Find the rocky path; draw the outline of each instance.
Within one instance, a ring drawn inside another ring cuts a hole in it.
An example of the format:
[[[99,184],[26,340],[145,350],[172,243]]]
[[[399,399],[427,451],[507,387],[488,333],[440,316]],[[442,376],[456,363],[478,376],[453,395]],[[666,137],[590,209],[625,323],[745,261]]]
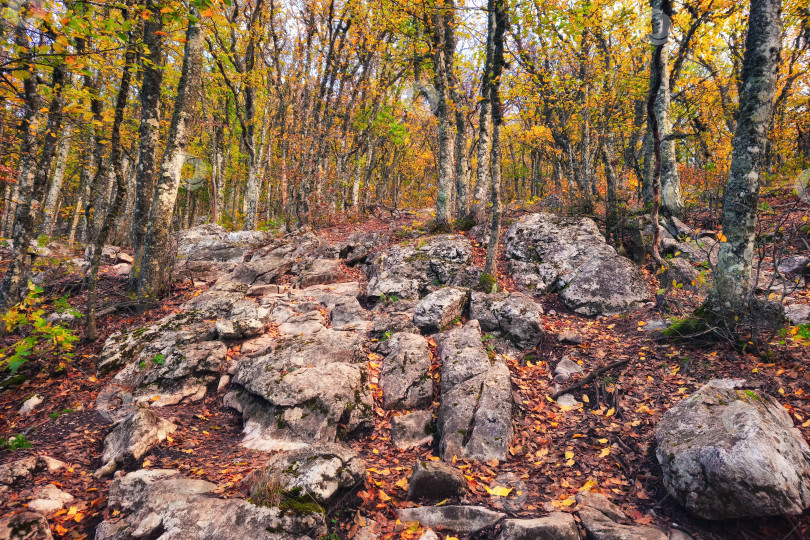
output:
[[[474,290],[480,278],[474,234],[425,236],[401,240],[386,232],[356,233],[336,243],[308,232],[279,239],[257,232],[228,233],[210,224],[184,232],[179,239],[178,273],[201,288],[164,318],[111,335],[100,352],[96,377],[104,382],[86,438],[101,454],[90,472],[108,492],[101,522],[93,525],[95,538],[320,538],[328,533],[324,510],[356,512],[345,534],[364,539],[393,534],[430,539],[428,528],[465,535],[496,535],[503,540],[530,538],[688,538],[687,534],[633,508],[629,515],[608,499],[630,492],[648,500],[661,484],[648,458],[653,420],[678,399],[668,387],[694,384],[666,367],[660,380],[631,370],[639,362],[678,355],[610,336],[640,334],[635,314],[652,307],[651,287],[640,269],[605,243],[592,220],[530,213],[514,221],[504,235],[504,262],[521,291],[486,294]],[[778,454],[792,456],[772,469],[794,471],[783,484],[760,482],[784,501],[764,504],[765,513],[802,511],[810,501],[810,468],[801,464],[807,446],[788,418],[780,419],[784,434]],[[555,403],[547,396],[570,383],[579,373],[632,354],[632,360],[612,382],[601,381],[594,391],[565,394]],[[51,534],[44,518],[62,518],[71,501],[59,490],[39,495],[55,502],[45,511],[0,522],[8,528],[21,519],[44,538]],[[198,417],[208,444],[219,445],[217,461],[177,468],[176,464],[195,451],[183,439],[200,440],[192,419]],[[0,470],[0,483],[15,489],[54,465],[35,457],[28,474]],[[673,494],[683,490],[683,470],[702,458],[692,456],[666,475]],[[718,497],[712,481],[703,487],[686,484],[707,494],[698,506]],[[616,464],[601,465],[580,455],[595,452]],[[656,383],[666,400],[646,405]],[[629,463],[647,459],[643,468],[632,474]]]

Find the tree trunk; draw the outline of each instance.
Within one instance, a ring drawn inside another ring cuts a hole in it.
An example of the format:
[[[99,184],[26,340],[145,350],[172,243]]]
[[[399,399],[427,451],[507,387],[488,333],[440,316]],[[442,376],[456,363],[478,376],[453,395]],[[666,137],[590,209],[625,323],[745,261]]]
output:
[[[121,137],[120,132],[128,97],[131,81],[131,67],[135,59],[135,36],[130,34],[118,93],[115,107],[110,142],[110,170],[115,180],[113,201],[106,210],[94,243],[90,265],[85,323],[87,339],[93,341],[98,338],[96,315],[98,272],[101,260],[103,248],[122,207],[126,191],[126,181],[123,168]],[[123,11],[122,15],[127,19],[127,12]]]
[[[491,228],[485,266],[483,272],[482,283],[489,292],[494,292],[497,288],[497,261],[502,218],[501,195],[501,159],[502,155],[500,137],[503,120],[503,108],[500,97],[501,75],[505,66],[504,51],[504,34],[509,23],[506,8],[506,0],[488,0],[488,29],[487,48],[492,47],[491,77],[486,77],[486,82],[490,88],[492,123],[492,178],[491,185],[492,215]],[[484,73],[490,72],[490,66],[485,66]]]
[[[175,106],[167,142],[162,161],[155,198],[151,210],[149,224],[145,241],[140,275],[138,281],[138,299],[141,306],[156,300],[165,282],[167,269],[164,263],[169,250],[170,228],[189,137],[188,122],[200,84],[202,63],[203,31],[199,21],[200,15],[197,9],[192,7],[190,11],[191,17],[188,24],[182,69],[176,93]]]
[[[138,163],[136,171],[136,186],[132,225],[132,239],[134,254],[134,263],[130,278],[130,289],[135,290],[139,278],[144,248],[144,243],[149,223],[149,213],[153,201],[157,171],[157,152],[159,144],[160,112],[160,98],[163,74],[162,61],[163,56],[162,49],[163,41],[161,5],[158,0],[146,0],[145,7],[151,15],[145,22],[143,29],[143,42],[148,50],[141,60],[143,72],[140,91],[141,115],[139,130]]]
[[[453,0],[442,0],[432,15],[432,24],[434,56],[434,83],[438,99],[436,113],[439,122],[438,153],[438,190],[437,194],[435,228],[437,230],[449,231],[451,227],[452,213],[451,197],[454,186],[454,154],[451,101],[450,94],[453,75],[453,63],[455,51],[455,37],[454,33],[455,17],[455,6]]]
[[[57,153],[56,164],[50,187],[49,187],[43,208],[43,218],[41,230],[41,234],[49,236],[52,234],[55,222],[57,216],[56,209],[58,205],[58,200],[61,194],[70,146],[70,134],[71,130],[70,126],[65,126],[62,135]]]
[[[737,319],[751,313],[752,286],[751,281],[760,179],[764,158],[764,148],[768,127],[772,113],[778,73],[782,31],[781,14],[781,0],[752,0],[742,70],[742,89],[737,123],[733,142],[732,159],[723,208],[722,231],[726,241],[721,243],[713,287],[706,304],[707,311],[733,328]]]
[[[12,255],[6,274],[0,285],[0,311],[4,313],[19,301],[25,275],[29,246],[35,231],[35,205],[42,200],[56,149],[58,136],[61,131],[63,99],[65,76],[62,64],[57,62],[53,67],[52,80],[52,96],[47,115],[47,123],[41,153],[33,172],[32,182],[20,185],[20,196],[12,229],[13,245]],[[36,74],[29,71],[28,76],[23,81],[25,107],[22,124],[23,141],[34,135],[31,120],[38,111],[37,104],[39,100],[36,84]],[[29,50],[29,42],[24,22],[20,22],[15,31],[15,40],[20,47]]]
[[[660,84],[655,103],[655,110],[661,141],[661,162],[660,166],[661,198],[661,210],[668,216],[681,216],[683,212],[683,205],[680,181],[676,160],[674,140],[666,138],[673,132],[670,117],[670,80],[668,35],[670,20],[656,15],[656,13],[664,13],[665,4],[672,0],[651,0],[651,6],[653,10],[652,36],[663,39],[660,62]]]
[[[618,216],[617,177],[613,162],[614,162],[613,153],[609,143],[603,139],[600,146],[604,167],[607,187],[606,194],[606,240],[616,248],[620,242]]]

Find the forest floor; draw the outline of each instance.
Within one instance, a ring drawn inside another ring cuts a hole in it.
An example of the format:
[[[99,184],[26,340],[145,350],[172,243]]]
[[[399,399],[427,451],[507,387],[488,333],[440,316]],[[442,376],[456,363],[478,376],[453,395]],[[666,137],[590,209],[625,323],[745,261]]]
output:
[[[541,298],[547,335],[537,348],[507,359],[513,378],[515,436],[508,461],[456,462],[471,483],[465,502],[499,508],[515,516],[535,516],[553,510],[573,510],[577,491],[598,486],[636,522],[677,527],[700,539],[810,539],[810,510],[799,516],[712,522],[691,517],[666,494],[655,455],[654,426],[664,412],[711,378],[741,378],[775,396],[789,411],[805,438],[810,438],[810,375],[807,370],[810,335],[788,332],[774,338],[766,357],[718,343],[675,342],[658,339],[644,326],[671,315],[649,306],[623,315],[597,318],[582,317],[567,310],[554,294]],[[91,476],[100,463],[102,442],[110,426],[94,409],[95,397],[113,375],[96,378],[96,360],[107,336],[118,330],[138,327],[173,311],[196,291],[189,283],[178,283],[160,306],[141,315],[123,308],[99,320],[100,338],[94,342],[80,341],[75,359],[61,370],[32,361],[22,368],[29,378],[21,385],[0,391],[0,438],[24,432],[32,447],[13,451],[0,448],[0,463],[6,463],[36,452],[67,462],[68,468],[38,476],[37,483],[51,482],[76,497],[72,505],[49,521],[58,538],[93,538],[95,526],[110,513],[104,504],[110,480]],[[222,404],[222,395],[211,391],[198,403],[163,408],[161,415],[179,425],[177,432],[146,456],[140,467],[180,469],[184,474],[216,483],[223,497],[245,497],[247,476],[267,461],[267,453],[241,448],[242,417]],[[368,481],[329,508],[330,538],[351,539],[366,517],[377,521],[386,537],[418,538],[419,532],[397,522],[393,509],[404,506],[407,482],[414,460],[436,457],[436,448],[422,447],[405,452],[395,449],[390,440],[391,412],[382,410],[380,391],[375,386],[375,431],[347,443],[361,453],[368,467]],[[550,363],[566,355],[581,361],[586,372],[622,358],[630,360],[574,394],[584,407],[564,411],[548,397],[554,392]],[[771,223],[786,217],[794,224],[807,214],[808,206],[791,204],[789,191],[764,196],[772,210]],[[104,268],[100,290],[103,305],[127,304],[126,278],[115,277]],[[317,231],[335,242],[356,230],[391,229],[392,219],[373,219]],[[30,495],[30,488],[10,493],[0,504],[0,516],[19,509]],[[76,274],[45,287],[48,302],[77,287]],[[680,289],[673,294],[683,316],[697,305],[696,296]],[[16,414],[22,403],[36,393],[45,400],[29,417]],[[426,215],[407,214],[392,226],[407,228],[424,221]],[[514,488],[508,497],[491,496],[487,489],[502,485]],[[658,290],[658,277],[645,270],[651,292]],[[70,297],[72,306],[83,306],[84,294],[81,290]],[[346,268],[346,280],[364,280],[356,269]],[[369,366],[378,370],[381,357],[369,351]],[[502,289],[516,290],[502,267]],[[810,304],[808,288],[792,294]],[[485,246],[474,242],[477,258],[484,260]],[[510,220],[527,208],[511,209]],[[433,376],[438,377],[439,364],[433,364]]]

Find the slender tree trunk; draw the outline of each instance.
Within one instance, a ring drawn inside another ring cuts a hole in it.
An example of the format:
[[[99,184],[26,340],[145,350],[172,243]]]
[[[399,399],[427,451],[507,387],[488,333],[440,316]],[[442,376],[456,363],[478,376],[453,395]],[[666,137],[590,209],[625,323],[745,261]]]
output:
[[[660,144],[661,160],[660,168],[661,198],[661,209],[664,214],[672,216],[681,216],[683,212],[683,205],[680,181],[676,160],[674,140],[666,138],[671,135],[672,127],[670,117],[670,100],[669,40],[665,37],[669,30],[670,20],[655,16],[656,13],[665,13],[666,4],[672,0],[651,0],[651,6],[653,10],[653,36],[659,36],[665,41],[661,44],[660,69],[660,83],[655,103],[655,112],[661,140]]]
[[[492,208],[492,215],[491,228],[484,272],[488,279],[482,279],[485,285],[490,285],[490,291],[494,292],[497,287],[497,262],[502,216],[501,193],[501,126],[503,122],[503,108],[500,96],[500,80],[505,66],[504,51],[504,36],[509,23],[508,18],[506,0],[488,0],[488,45],[491,40],[493,51],[491,69],[491,75],[486,82],[490,87],[490,96],[492,104],[492,186],[491,190]],[[489,70],[485,68],[485,73]]]
[[[442,0],[432,14],[432,22],[434,57],[434,84],[438,97],[436,114],[439,124],[438,153],[438,190],[437,194],[435,230],[449,231],[451,227],[452,213],[451,199],[454,186],[454,154],[452,119],[452,110],[450,94],[453,75],[453,65],[455,50],[455,37],[454,33],[455,17],[455,6],[453,0]]]
[[[12,231],[13,243],[12,255],[6,274],[0,285],[0,311],[4,313],[19,301],[25,275],[29,246],[35,231],[35,205],[43,198],[53,158],[55,154],[62,122],[62,114],[65,74],[62,63],[57,63],[53,66],[52,81],[52,96],[47,115],[47,123],[41,153],[33,172],[32,182],[21,185],[20,196]],[[39,101],[36,84],[36,74],[28,72],[28,76],[23,81],[25,108],[23,116],[22,131],[24,139],[33,136],[31,121],[37,112],[36,106]],[[20,47],[27,50],[29,46],[28,36],[23,22],[19,22],[15,31],[15,40]]]
[[[751,282],[760,180],[765,158],[764,153],[768,127],[772,115],[782,38],[781,0],[752,0],[751,4],[742,71],[742,89],[737,123],[733,142],[732,159],[723,208],[722,231],[727,241],[721,243],[713,287],[706,304],[710,314],[723,320],[733,329],[736,321],[751,313],[752,286]]]
[[[130,34],[118,93],[115,108],[110,141],[110,170],[115,180],[113,201],[105,213],[95,240],[91,258],[85,321],[87,340],[94,341],[98,336],[96,314],[98,275],[103,248],[117,219],[122,207],[126,191],[126,181],[123,168],[121,137],[120,132],[128,97],[131,81],[131,67],[135,60],[135,36]]]
[[[192,17],[189,21],[180,80],[178,84],[173,115],[168,138],[161,165],[156,194],[151,210],[149,224],[145,241],[140,275],[138,282],[138,294],[139,302],[142,306],[156,300],[165,282],[167,269],[165,265],[169,247],[171,221],[181,178],[181,172],[185,157],[189,136],[188,123],[200,84],[202,65],[203,31],[199,21],[200,15],[197,9],[192,7],[190,11]]]
[[[65,126],[62,135],[57,153],[56,161],[56,165],[50,186],[48,190],[43,209],[43,218],[41,230],[41,234],[51,236],[54,227],[56,216],[56,209],[62,190],[62,186],[67,165],[67,160],[71,141],[70,134],[71,130],[70,126]]]
[[[134,254],[134,263],[130,278],[130,290],[136,289],[139,277],[144,249],[144,243],[149,223],[149,213],[153,201],[158,165],[157,153],[159,144],[159,133],[161,113],[160,108],[160,98],[163,75],[162,58],[163,30],[161,3],[157,0],[146,0],[145,7],[150,13],[149,19],[145,21],[143,29],[143,42],[147,50],[141,60],[143,73],[140,91],[141,115],[139,130],[138,163],[136,171],[136,187],[132,225],[132,239]]]
[[[607,187],[606,194],[606,240],[616,248],[620,243],[618,217],[617,177],[614,165],[614,158],[610,143],[602,139],[600,147],[604,166]]]

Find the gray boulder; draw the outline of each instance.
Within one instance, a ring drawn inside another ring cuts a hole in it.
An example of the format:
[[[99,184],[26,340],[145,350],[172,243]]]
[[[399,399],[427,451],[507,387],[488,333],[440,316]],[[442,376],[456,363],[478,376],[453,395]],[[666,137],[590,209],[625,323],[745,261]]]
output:
[[[32,512],[24,512],[1,518],[0,519],[0,540],[52,540],[53,537],[50,530],[49,525],[45,517],[38,513]]]
[[[470,307],[470,319],[478,320],[483,331],[490,332],[500,332],[518,346],[523,349],[530,349],[536,346],[543,336],[544,331],[541,323],[542,307],[525,294],[516,292],[489,294],[474,291],[471,296]]]
[[[130,417],[118,423],[104,440],[104,450],[101,460],[103,464],[95,473],[98,477],[112,474],[118,468],[138,461],[155,446],[166,439],[167,435],[174,432],[177,426],[169,421],[159,418],[151,410],[138,406]]]
[[[315,259],[305,268],[301,270],[297,283],[299,287],[307,287],[313,285],[334,283],[343,277],[340,261],[335,259]]]
[[[216,324],[216,330],[220,339],[233,340],[254,337],[263,333],[269,321],[269,313],[267,309],[260,306],[251,300],[245,299],[234,302],[232,307],[227,317],[219,319]]]
[[[263,538],[274,540],[313,539],[326,532],[325,519],[322,513],[274,507],[259,506],[242,499],[220,499],[215,496],[216,485],[205,481],[178,477],[178,470],[137,470],[111,482],[107,506],[122,512],[125,516],[123,520],[102,522],[96,529],[96,540],[127,540],[131,538],[152,538],[156,540],[184,539],[217,540],[224,538]]]
[[[790,277],[797,277],[810,276],[810,257],[806,256],[790,256],[782,259],[777,266],[778,271],[785,276]]]
[[[319,442],[335,442],[339,424],[344,424],[346,433],[370,427],[373,401],[368,383],[368,370],[362,355],[362,337],[351,333],[325,328],[311,335],[285,336],[274,341],[268,348],[266,354],[241,358],[235,366],[232,383],[237,388],[224,396],[225,404],[241,411],[245,423],[243,444],[250,448],[264,450],[292,450]]]
[[[443,460],[450,460],[455,456],[481,460],[506,459],[510,442],[513,435],[511,419],[512,397],[509,369],[500,357],[490,359],[482,344],[480,326],[475,319],[465,325],[454,328],[441,337],[438,351],[442,363],[441,386],[441,403],[438,414],[437,428],[440,436],[440,453]]]
[[[445,284],[465,286],[463,276],[467,274],[463,272],[472,262],[472,248],[468,239],[461,235],[441,235],[410,245],[394,245],[376,254],[372,259],[368,268],[368,295],[372,297],[393,296],[402,299],[418,299],[425,294],[438,289]]]
[[[639,269],[629,259],[617,255],[604,258],[594,257],[579,267],[575,275],[561,292],[560,297],[567,307],[580,314],[591,316],[625,312],[650,299],[650,293]]]
[[[30,511],[36,512],[46,516],[50,516],[75,499],[72,495],[59,489],[56,485],[49,483],[39,487],[34,491],[33,498],[27,506]]]
[[[390,352],[383,361],[380,376],[380,385],[383,395],[383,408],[388,409],[413,409],[431,403],[433,396],[433,382],[429,375],[431,364],[431,358],[427,341],[424,337],[415,334],[403,333],[397,333],[390,338],[388,344]]]
[[[53,472],[65,466],[63,462],[47,456],[39,455],[31,455],[21,459],[3,464],[0,464],[0,495],[12,488],[18,488],[33,481],[36,473],[42,471],[47,470]]]
[[[435,461],[425,461],[419,460],[414,466],[409,481],[408,500],[413,500],[432,503],[437,503],[446,499],[463,495],[467,489],[467,481],[462,472],[451,465]]]
[[[562,512],[553,512],[546,517],[530,519],[508,519],[504,521],[498,540],[579,540],[580,536],[573,515]]]
[[[787,305],[784,306],[785,316],[787,317],[791,324],[795,325],[810,324],[810,304],[798,303]]]
[[[712,381],[666,412],[656,427],[657,458],[662,467],[664,484],[674,499],[695,515],[707,519],[721,519],[801,513],[810,506],[810,449],[785,409],[772,397],[759,391],[739,389],[735,381]]]
[[[606,244],[602,235],[595,223],[587,218],[561,217],[543,213],[524,215],[509,227],[505,239],[505,253],[510,271],[517,282],[522,286],[537,293],[561,291],[561,299],[572,310],[587,315],[622,312],[632,308],[639,302],[648,300],[650,295],[640,271],[628,260],[618,255],[612,247]]]
[[[226,261],[240,261],[247,251],[267,243],[270,239],[268,233],[260,231],[245,231],[229,232],[219,225],[215,224],[206,224],[178,232],[177,245],[177,255],[179,260]]]
[[[451,325],[453,321],[460,318],[467,303],[468,292],[463,290],[452,287],[445,287],[429,294],[420,300],[415,307],[413,318],[414,325],[426,332],[433,332],[445,329]]]
[[[329,503],[339,492],[353,487],[364,480],[366,472],[365,464],[354,450],[339,444],[329,443],[314,445],[304,449],[278,454],[271,458],[261,472],[257,481],[251,488],[251,497],[256,500],[269,492],[280,490],[286,497],[291,497],[302,501],[314,500],[321,504]]]
[[[627,516],[614,504],[601,494],[588,492],[581,492],[575,497],[579,508],[578,515],[590,538],[597,540],[667,540],[668,536],[656,528],[645,526],[635,526],[623,524],[618,522],[628,520]]]
[[[433,443],[434,436],[433,418],[430,411],[416,411],[408,414],[396,416],[391,419],[391,438],[393,443],[397,448],[402,450]]]
[[[483,507],[473,506],[447,505],[445,506],[427,506],[398,509],[396,513],[401,522],[408,523],[417,522],[424,527],[439,528],[463,534],[472,534],[494,525],[506,515]]]

